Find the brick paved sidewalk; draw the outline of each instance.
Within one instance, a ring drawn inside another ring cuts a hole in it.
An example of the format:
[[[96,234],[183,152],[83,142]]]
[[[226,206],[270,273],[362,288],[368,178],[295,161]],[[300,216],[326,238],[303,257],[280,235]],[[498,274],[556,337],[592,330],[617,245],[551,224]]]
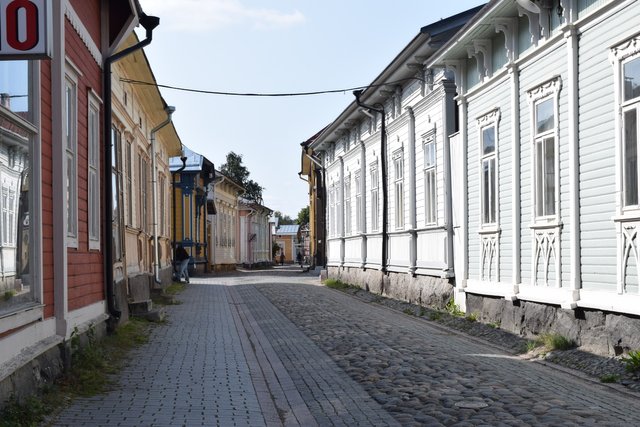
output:
[[[254,271],[195,279],[179,297],[183,304],[168,307],[169,323],[154,329],[149,343],[135,351],[128,366],[118,376],[118,385],[112,392],[89,399],[79,399],[57,417],[54,426],[253,426],[300,425],[304,426],[437,425],[471,426],[476,425],[565,425],[640,425],[640,399],[563,372],[520,359],[447,328],[322,287],[316,279],[291,268],[264,272]]]
[[[393,418],[385,411],[354,381],[342,373],[335,363],[263,298],[260,313],[262,323],[267,319],[270,324],[265,332],[255,319],[238,287],[231,286],[236,278],[219,278],[195,279],[179,297],[183,304],[168,307],[168,324],[154,328],[149,342],[130,355],[131,363],[118,375],[116,388],[105,395],[76,400],[70,407],[61,412],[52,425],[57,426],[190,426],[367,425],[397,425]],[[272,339],[289,340],[292,347],[286,356],[299,365],[293,379],[270,344]],[[260,273],[253,278],[260,282]]]

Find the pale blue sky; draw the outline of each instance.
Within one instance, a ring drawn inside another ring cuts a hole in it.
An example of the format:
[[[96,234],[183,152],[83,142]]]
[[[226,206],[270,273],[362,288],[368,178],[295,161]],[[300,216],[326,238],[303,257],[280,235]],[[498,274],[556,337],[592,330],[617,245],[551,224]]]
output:
[[[160,16],[161,24],[154,32],[154,41],[145,50],[159,84],[225,92],[293,92],[340,89],[368,85],[418,33],[420,28],[443,18],[482,4],[482,0],[452,0],[448,1],[402,0],[390,1],[362,0],[139,0],[146,14]],[[264,205],[294,217],[308,203],[308,185],[296,175],[300,170],[300,144],[336,118],[353,100],[352,92],[291,98],[245,98],[198,94],[161,89],[168,104],[176,107],[174,123],[184,145],[207,157],[219,168],[229,150],[243,155],[243,161],[251,173],[251,178],[264,187]]]

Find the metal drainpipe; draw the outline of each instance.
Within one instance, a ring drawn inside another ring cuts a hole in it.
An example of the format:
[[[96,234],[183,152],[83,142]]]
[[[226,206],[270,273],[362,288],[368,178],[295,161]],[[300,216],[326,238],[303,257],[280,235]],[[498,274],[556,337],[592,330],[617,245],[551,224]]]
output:
[[[166,120],[151,130],[150,136],[152,161],[152,194],[153,216],[153,230],[154,252],[154,280],[156,284],[162,284],[159,276],[160,272],[159,248],[158,243],[158,197],[157,178],[156,143],[156,133],[161,129],[171,123],[172,115],[176,107],[168,106],[164,108],[168,116]]]
[[[113,192],[111,175],[112,171],[112,143],[111,139],[112,121],[112,76],[111,67],[113,63],[134,52],[143,48],[151,43],[153,29],[159,25],[159,18],[141,13],[139,23],[146,31],[146,39],[140,42],[106,58],[104,64],[104,123],[103,127],[104,149],[104,168],[103,177],[105,198],[104,209],[105,224],[103,232],[104,246],[104,274],[108,312],[113,319],[118,320],[122,313],[116,306],[113,278],[113,244],[112,240],[113,214]]]
[[[361,107],[374,112],[382,114],[381,131],[381,142],[380,153],[381,161],[382,183],[382,252],[381,269],[382,273],[387,273],[387,267],[388,239],[387,223],[388,211],[387,206],[388,202],[387,198],[387,164],[386,160],[387,155],[386,132],[386,120],[384,107],[382,104],[368,105],[361,102],[360,97],[363,91],[361,90],[352,91],[356,99],[356,104]]]

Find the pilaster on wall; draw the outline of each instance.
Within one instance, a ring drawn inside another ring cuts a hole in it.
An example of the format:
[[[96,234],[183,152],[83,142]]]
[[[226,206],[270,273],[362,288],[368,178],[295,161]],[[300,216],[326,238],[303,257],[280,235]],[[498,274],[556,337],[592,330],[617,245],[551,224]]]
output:
[[[64,85],[65,79],[65,19],[64,2],[53,2],[54,56],[51,63],[52,118],[52,139],[60,143],[53,143],[52,154],[52,186],[59,189],[66,189],[66,164],[65,159],[64,128],[65,119],[64,115],[65,107]],[[53,227],[54,285],[54,312],[56,319],[56,334],[66,338],[68,331],[68,295],[67,262],[66,227],[67,222],[66,201],[66,191],[53,191],[52,195],[53,205],[53,223],[63,226]]]
[[[411,234],[409,242],[409,273],[415,274],[417,263],[417,239],[416,198],[417,185],[416,174],[416,152],[415,121],[414,110],[410,107],[406,107],[409,115],[407,134],[408,132],[408,140],[409,186],[409,219],[408,230]]]

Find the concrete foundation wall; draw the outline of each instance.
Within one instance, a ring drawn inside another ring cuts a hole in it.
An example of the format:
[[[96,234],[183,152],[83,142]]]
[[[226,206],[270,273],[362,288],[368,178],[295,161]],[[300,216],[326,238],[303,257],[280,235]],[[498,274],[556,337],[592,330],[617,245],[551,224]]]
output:
[[[556,333],[574,341],[582,350],[604,355],[618,355],[624,352],[640,348],[640,319],[629,316],[586,309],[566,310],[556,306],[524,301],[513,302],[498,298],[467,294],[467,314],[475,313],[481,322],[499,324],[501,329],[526,337],[531,337],[544,333]]]
[[[328,267],[328,277],[333,278],[383,296],[420,305],[443,309],[453,296],[454,286],[446,279],[428,276],[414,276],[404,273],[390,273],[386,275],[377,270],[343,267]]]

